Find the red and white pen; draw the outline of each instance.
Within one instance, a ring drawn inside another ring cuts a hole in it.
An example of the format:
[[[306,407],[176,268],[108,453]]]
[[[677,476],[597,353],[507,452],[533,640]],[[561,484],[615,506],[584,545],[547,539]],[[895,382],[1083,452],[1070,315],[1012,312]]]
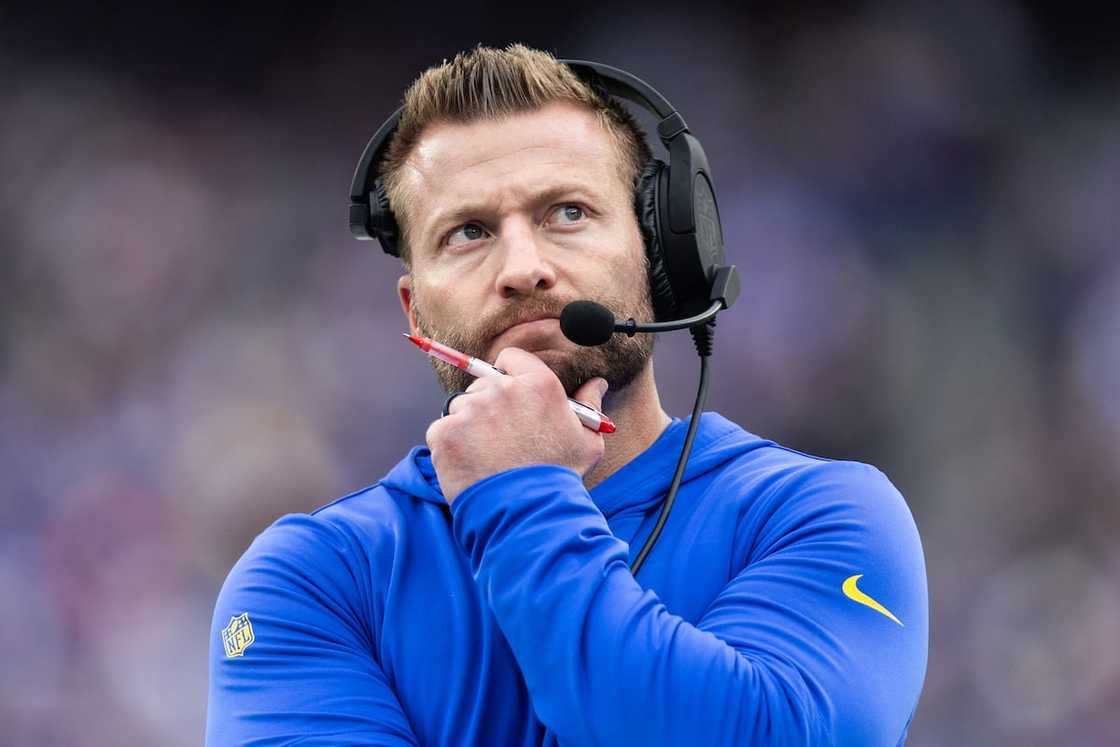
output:
[[[506,372],[482,360],[464,354],[429,338],[403,333],[406,337],[429,356],[434,357],[458,368],[476,377],[488,377],[509,375]],[[613,433],[616,429],[614,423],[604,414],[590,406],[569,398],[569,406],[585,427],[600,433]]]

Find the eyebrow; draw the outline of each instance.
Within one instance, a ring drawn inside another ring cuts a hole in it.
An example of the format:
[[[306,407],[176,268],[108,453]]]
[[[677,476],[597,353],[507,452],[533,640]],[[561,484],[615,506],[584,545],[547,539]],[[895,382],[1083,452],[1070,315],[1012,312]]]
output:
[[[493,212],[492,204],[485,202],[468,202],[436,214],[433,218],[426,222],[425,234],[437,233],[441,226],[453,227]],[[567,196],[584,196],[599,204],[606,201],[604,193],[584,182],[564,182],[547,188],[533,195],[528,201],[534,206],[555,201]],[[603,208],[596,207],[601,212]]]

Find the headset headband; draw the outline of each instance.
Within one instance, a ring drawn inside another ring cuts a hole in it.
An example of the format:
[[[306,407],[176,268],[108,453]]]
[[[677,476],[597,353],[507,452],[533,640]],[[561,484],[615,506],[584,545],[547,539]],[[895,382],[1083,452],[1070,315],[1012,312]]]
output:
[[[670,148],[671,140],[688,131],[687,123],[667,99],[650,85],[636,76],[615,67],[589,61],[561,59],[556,61],[566,65],[585,82],[601,84],[608,94],[628,100],[653,113],[658,118],[657,133],[665,147]],[[404,106],[397,109],[378,129],[369,141],[356,167],[351,186],[350,224],[355,237],[361,239],[375,238],[367,229],[372,210],[376,214],[376,207],[370,204],[370,198],[376,195],[372,182],[378,178],[378,171],[385,152],[397,128]]]
[[[643,80],[625,71],[606,65],[582,60],[556,60],[603,95],[625,99],[657,116],[657,133],[669,154],[668,163],[654,159],[643,168],[635,183],[635,210],[646,248],[651,295],[656,318],[662,320],[691,316],[707,308],[719,268],[724,265],[722,232],[708,161],[700,142],[690,133],[685,121],[668,100]],[[349,210],[350,231],[359,239],[377,239],[387,254],[400,257],[400,229],[378,170],[399,123],[403,107],[396,110],[378,129],[364,149],[352,179]]]

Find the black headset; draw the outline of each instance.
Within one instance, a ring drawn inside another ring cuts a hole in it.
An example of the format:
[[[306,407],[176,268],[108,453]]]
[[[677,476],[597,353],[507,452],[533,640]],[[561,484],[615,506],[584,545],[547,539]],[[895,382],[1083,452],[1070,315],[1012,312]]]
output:
[[[717,272],[724,264],[723,238],[708,160],[698,139],[691,134],[682,116],[658,91],[634,75],[603,64],[574,60],[557,60],[569,67],[577,76],[596,89],[637,104],[658,117],[657,132],[669,155],[669,163],[653,158],[643,169],[636,185],[635,206],[649,261],[649,279],[655,318],[659,321],[695,316],[708,308]],[[361,240],[377,239],[386,253],[399,258],[399,228],[378,170],[399,123],[402,108],[398,108],[373,135],[359,161],[351,184],[349,218],[352,235]]]
[[[615,333],[658,332],[689,328],[701,361],[700,381],[691,418],[674,474],[657,520],[630,567],[635,578],[660,535],[676,498],[706,400],[716,312],[729,307],[739,295],[740,283],[736,267],[724,264],[723,237],[707,158],[699,141],[690,133],[684,119],[662,95],[639,78],[617,68],[587,61],[557,60],[602,94],[627,99],[658,117],[657,132],[669,155],[669,164],[654,158],[643,168],[636,185],[634,205],[648,256],[650,288],[656,323],[615,320],[610,310],[588,300],[568,304],[560,318],[561,329],[568,338],[582,345],[600,345]],[[359,239],[378,239],[386,253],[399,258],[399,228],[378,170],[401,117],[400,108],[382,124],[367,145],[353,175],[349,219],[352,234]]]

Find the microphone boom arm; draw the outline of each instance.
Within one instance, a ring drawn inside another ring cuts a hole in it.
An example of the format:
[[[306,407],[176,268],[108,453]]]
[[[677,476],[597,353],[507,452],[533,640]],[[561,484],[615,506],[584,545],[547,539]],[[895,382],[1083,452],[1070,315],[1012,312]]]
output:
[[[723,307],[722,300],[717,300],[706,310],[700,314],[687,318],[668,322],[640,323],[631,318],[623,322],[614,322],[614,333],[624,333],[631,337],[640,332],[663,332],[677,330],[700,325],[710,321]]]
[[[623,322],[616,321],[612,330],[616,333],[624,333],[631,338],[638,332],[658,333],[694,327],[707,323],[721,310],[730,307],[738,297],[740,290],[740,281],[737,269],[734,265],[717,266],[710,295],[711,306],[701,313],[688,318],[666,322],[640,323],[631,318]]]

